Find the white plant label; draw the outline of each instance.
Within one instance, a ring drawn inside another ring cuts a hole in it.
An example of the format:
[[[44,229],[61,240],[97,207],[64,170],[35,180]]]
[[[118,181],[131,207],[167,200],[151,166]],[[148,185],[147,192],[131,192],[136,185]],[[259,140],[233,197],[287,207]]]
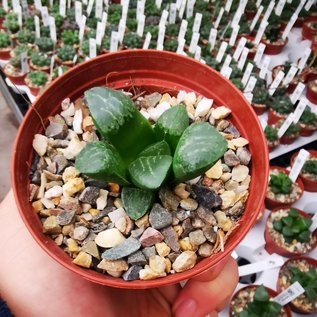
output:
[[[82,0],[82,4],[86,6],[88,5],[88,0]]]
[[[261,64],[261,69],[259,75],[259,76],[261,79],[265,79],[265,77],[267,73],[267,72],[271,59],[269,56],[265,56],[262,63]]]
[[[301,149],[298,154],[290,171],[289,176],[289,177],[294,184],[299,175],[301,170],[303,167],[307,159],[309,158],[310,154],[309,152],[304,149]]]
[[[195,53],[194,58],[199,61],[201,57],[201,48],[202,47],[198,46],[197,45]]]
[[[313,232],[317,229],[317,213],[311,218],[312,222],[311,226],[309,228],[310,231]]]
[[[281,70],[280,70],[271,84],[269,88],[269,93],[272,97],[273,95],[281,82],[283,79],[285,75],[285,73]]]
[[[137,28],[137,34],[141,37],[143,37],[144,28],[145,24],[145,15],[143,14],[144,15],[139,16]]]
[[[62,76],[63,72],[62,68],[59,66],[58,69],[58,75],[59,77]]]
[[[291,18],[286,27],[284,31],[283,30],[282,39],[284,39],[284,41],[287,37],[289,33],[296,21],[298,17],[298,15],[294,13]]]
[[[182,38],[178,40],[178,45],[176,53],[179,54],[183,54],[184,50],[185,43],[185,39],[183,38]]]
[[[223,69],[222,67],[222,71],[221,73],[225,78],[229,80],[232,72],[232,68],[230,67],[224,67]]]
[[[271,1],[263,17],[263,21],[268,21],[268,20],[275,5],[275,2],[273,1]]]
[[[278,16],[280,16],[282,12],[286,2],[286,0],[279,0],[279,1],[276,6],[275,9],[275,14]]]
[[[293,123],[294,115],[293,113],[290,113],[279,129],[277,135],[278,133],[278,137],[281,138],[285,133],[291,124]]]
[[[77,62],[78,56],[76,53],[72,61],[72,62],[74,66]]]
[[[40,38],[40,21],[38,16],[36,15],[34,16],[35,28],[35,34],[36,38]]]
[[[256,84],[257,80],[257,78],[253,76],[252,75],[249,79],[249,80],[244,90],[244,93],[252,93]]]
[[[169,23],[171,24],[175,24],[176,20],[177,8],[176,3],[175,5],[174,3],[170,5],[169,19]]]
[[[214,27],[217,29],[222,18],[224,12],[224,8],[222,7],[220,10],[220,11],[216,20],[214,24]]]
[[[12,0],[12,3],[13,11],[16,13],[18,9],[19,4],[19,0]]]
[[[27,16],[29,15],[28,4],[27,5],[27,0],[21,0],[21,4],[22,10]]]
[[[187,0],[186,14],[187,20],[188,18],[193,16],[194,8],[195,0]]]
[[[216,57],[216,61],[219,63],[221,63],[223,57],[228,45],[228,43],[223,41],[220,46],[218,53]]]
[[[208,41],[210,44],[211,49],[212,51],[214,47],[216,42],[217,36],[217,29],[213,28],[211,28]]]
[[[241,266],[238,267],[239,276],[245,276],[251,274],[262,272],[265,270],[268,270],[281,267],[284,263],[283,257],[282,257],[278,255],[274,254],[269,256],[268,255],[267,259],[257,262]]]
[[[79,37],[80,43],[82,43],[85,29],[86,24],[86,20],[87,20],[86,16],[83,15],[81,20],[79,32]]]
[[[122,18],[121,17],[118,27],[119,42],[122,43],[124,37],[126,25],[126,21]]]
[[[97,56],[96,41],[95,39],[90,38],[89,41],[89,57],[92,58],[96,57]]]
[[[163,10],[162,13],[161,18],[159,23],[159,27],[165,27],[169,13],[167,10]]]
[[[44,26],[49,26],[50,21],[50,17],[48,12],[48,8],[45,6],[43,6],[41,10],[41,13]]]
[[[232,57],[228,54],[226,57],[222,67],[229,67],[232,60]]]
[[[302,94],[305,87],[305,84],[301,83],[298,83],[298,84],[294,91],[290,96],[290,100],[291,100],[293,104],[295,104]]]
[[[76,1],[75,4],[75,16],[76,22],[79,26],[80,25],[82,16],[82,3],[80,1]]]
[[[101,45],[103,36],[104,35],[103,30],[103,26],[102,22],[97,22],[96,37],[96,43],[97,45]]]
[[[143,45],[143,49],[148,49],[151,39],[152,36],[150,32],[147,32]]]
[[[55,61],[54,54],[51,58],[50,67],[50,76],[52,76],[54,67],[54,63]]]
[[[23,25],[22,16],[22,8],[20,5],[16,8],[16,12],[18,17],[18,23],[21,30],[22,28],[22,23]]]
[[[261,43],[258,46],[257,51],[254,57],[254,62],[257,64],[255,65],[260,65],[261,60],[265,50],[266,46],[265,44]]]
[[[57,40],[56,32],[55,19],[54,17],[50,17],[50,22],[49,26],[50,30],[50,35],[51,39],[53,42],[55,44]]]
[[[179,11],[179,19],[183,19],[184,11],[185,13],[186,4],[186,0],[183,0],[181,3],[181,5]]]
[[[299,14],[303,7],[306,1],[307,0],[301,0],[301,1],[298,6],[294,14],[299,15]]]
[[[122,14],[121,19],[123,19],[126,23],[127,17],[129,4],[129,0],[125,1],[122,0],[121,2],[122,8]]]
[[[298,123],[299,120],[303,113],[303,112],[305,109],[307,105],[306,99],[305,98],[301,98],[294,112],[294,121],[293,121],[295,124]]]
[[[247,83],[252,72],[253,68],[254,67],[252,63],[248,63],[244,73],[241,81],[243,85],[243,87],[245,87]]]
[[[226,1],[225,10],[226,12],[230,12],[230,11],[232,4],[233,1],[232,0],[228,0]]]
[[[246,46],[243,50],[238,63],[238,68],[242,70],[245,64],[247,57],[249,53],[249,50]]]
[[[2,5],[5,11],[8,11],[9,9],[8,4],[8,0],[3,0],[2,3]]]
[[[107,22],[108,14],[105,12],[103,12],[102,19],[102,21],[101,21],[105,30]]]
[[[304,8],[305,8],[306,11],[309,11],[315,0],[309,0],[306,4]]]
[[[284,79],[283,84],[284,85],[286,86],[292,81],[296,74],[298,70],[299,69],[295,66],[291,66],[291,67],[288,72]]]
[[[257,0],[256,5],[258,7],[261,5],[262,1],[263,0]]]
[[[187,20],[182,20],[178,36],[178,41],[179,41],[184,38],[186,33],[188,24]]]
[[[112,31],[111,35],[110,46],[110,52],[116,52],[118,50],[119,38],[119,33],[115,31]]]
[[[230,46],[234,46],[234,45],[236,41],[240,26],[238,24],[232,31],[230,38],[229,43]]]
[[[236,61],[238,61],[239,58],[247,42],[247,39],[243,37],[241,38],[240,39],[233,55],[233,59]]]
[[[231,27],[234,28],[238,26],[242,15],[241,9],[239,7],[233,18],[231,23]]]
[[[286,305],[287,304],[305,292],[304,288],[300,285],[300,283],[296,281],[295,283],[294,283],[282,292],[272,299],[275,303],[276,302],[282,306]]]
[[[103,0],[96,0],[95,11],[95,17],[96,17],[100,19],[102,18],[103,8]]]
[[[60,0],[59,5],[59,14],[64,17],[66,16],[66,0]]]
[[[269,23],[267,21],[263,21],[260,26],[255,38],[254,42],[255,44],[259,44],[262,37],[265,31],[265,30]]]
[[[36,9],[40,11],[42,7],[42,5],[41,0],[34,0],[34,4]]]
[[[262,7],[264,6],[260,6],[257,11],[256,15],[254,17],[250,26],[250,29],[252,32],[255,27],[257,22],[258,21],[261,14],[264,8]]]
[[[72,0],[67,0],[67,8],[70,9],[71,8]]]
[[[177,0],[176,2],[176,6],[177,10],[180,10],[183,0]]]
[[[87,16],[89,17],[91,13],[94,3],[94,0],[89,0],[87,8]]]
[[[244,93],[244,96],[249,103],[251,104],[253,99],[253,93],[250,92],[246,93],[248,92]]]
[[[194,32],[192,36],[189,48],[189,52],[193,54],[195,53],[198,43],[200,35],[199,33],[195,32]]]
[[[163,50],[164,44],[164,40],[166,27],[164,26],[163,26],[159,28],[159,32],[157,42],[157,50]]]
[[[162,4],[162,0],[155,0],[156,5],[158,9],[160,9]]]
[[[29,71],[28,60],[27,54],[26,52],[22,52],[20,56],[21,66],[21,70],[23,74],[27,73]]]
[[[202,19],[202,14],[200,13],[196,13],[194,22],[192,31],[195,32],[199,33],[200,28]]]
[[[300,60],[298,64],[299,72],[300,73],[303,69],[305,66],[308,59],[310,55],[312,50],[311,50],[308,46],[305,50],[303,55]]]
[[[144,0],[139,0],[137,3],[137,8],[136,17],[137,19],[144,14],[145,2]]]

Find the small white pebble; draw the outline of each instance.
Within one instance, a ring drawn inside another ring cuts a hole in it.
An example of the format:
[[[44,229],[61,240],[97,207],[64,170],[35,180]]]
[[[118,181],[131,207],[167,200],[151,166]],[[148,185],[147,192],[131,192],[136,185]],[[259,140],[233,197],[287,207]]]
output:
[[[73,123],[73,129],[77,134],[81,134],[83,133],[82,126],[83,116],[82,111],[83,110],[79,109],[75,111],[75,113]]]
[[[63,188],[60,186],[53,186],[53,187],[46,191],[44,195],[45,198],[49,198],[48,199],[62,196],[63,192]]]
[[[44,206],[46,209],[51,209],[55,208],[55,207],[54,203],[50,200],[46,198],[42,198],[41,201],[41,202]]]
[[[141,108],[140,113],[148,120],[150,117],[150,115],[146,110],[142,109]]]
[[[63,111],[60,113],[62,117],[64,117],[65,118],[74,116],[75,112],[75,108],[73,103],[71,103],[68,108]]]
[[[209,111],[213,103],[213,99],[203,98],[198,102],[195,113],[195,117],[204,117]]]
[[[103,210],[107,205],[107,201],[108,193],[110,193],[106,190],[102,189],[100,189],[100,194],[96,202],[97,208],[99,210]]]
[[[181,90],[178,92],[177,98],[177,102],[179,103],[183,102],[185,98],[187,93],[185,91]]]
[[[33,145],[34,150],[36,151],[39,156],[44,156],[44,155],[46,152],[48,143],[48,139],[46,136],[39,134],[35,134],[32,145]]]

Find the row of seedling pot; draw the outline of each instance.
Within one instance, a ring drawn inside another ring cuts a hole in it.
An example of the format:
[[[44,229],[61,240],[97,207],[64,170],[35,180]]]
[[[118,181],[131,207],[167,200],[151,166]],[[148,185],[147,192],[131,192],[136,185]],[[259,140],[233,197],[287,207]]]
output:
[[[279,270],[276,285],[276,291],[263,285],[250,284],[238,290],[231,299],[229,306],[229,317],[263,317],[261,316],[279,317],[283,316],[288,317],[292,316],[292,312],[303,314],[309,314],[314,315],[317,311],[317,286],[316,282],[317,274],[317,261],[313,258],[302,256],[296,256],[286,261]],[[279,296],[282,292],[283,294]]]

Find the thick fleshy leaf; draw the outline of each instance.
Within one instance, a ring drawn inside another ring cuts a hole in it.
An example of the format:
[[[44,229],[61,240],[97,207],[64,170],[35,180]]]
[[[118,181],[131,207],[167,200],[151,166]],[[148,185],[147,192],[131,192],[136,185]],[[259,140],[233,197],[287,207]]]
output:
[[[213,127],[209,123],[203,122],[194,123],[185,130],[180,139],[175,152],[173,162],[173,170],[175,178],[177,182],[189,180],[194,178],[200,175],[210,168],[220,158],[221,158],[227,149],[227,142],[221,134]]]
[[[144,150],[138,155],[139,157],[146,156],[166,155],[171,155],[171,152],[169,146],[167,142],[163,140],[152,145],[151,145]]]
[[[148,211],[152,204],[154,199],[154,192],[141,189],[137,188],[127,187],[123,187],[121,195],[121,198],[125,209],[130,218],[134,220],[138,220],[140,218]]]
[[[159,139],[164,140],[168,143],[173,153],[174,153],[180,138],[185,129],[189,126],[189,118],[186,110],[184,106],[180,105],[176,105],[164,112],[159,118],[156,124],[154,129],[156,134]]]
[[[125,163],[128,164],[136,158],[137,154],[156,141],[156,136],[150,124],[135,107],[130,97],[120,91],[110,89],[103,87],[95,87],[85,91],[85,96],[91,115],[98,130],[102,136],[115,146]]]
[[[138,187],[144,189],[151,190],[155,190],[159,188],[163,183],[167,176],[172,163],[172,157],[168,155],[160,155],[156,156],[139,157],[129,165],[129,171],[131,178],[132,182]]]
[[[105,142],[97,141],[98,142],[88,143],[85,147],[79,154],[76,158],[75,167],[83,174],[90,177],[101,181],[119,183],[117,184],[125,185],[129,184],[126,177],[126,172],[125,165],[116,149],[110,144]]]

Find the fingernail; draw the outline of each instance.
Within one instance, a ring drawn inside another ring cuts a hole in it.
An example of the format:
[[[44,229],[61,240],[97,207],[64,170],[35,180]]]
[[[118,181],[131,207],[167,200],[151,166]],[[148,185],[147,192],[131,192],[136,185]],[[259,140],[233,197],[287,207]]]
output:
[[[197,306],[195,301],[191,299],[188,299],[177,306],[177,308],[175,312],[175,317],[192,317],[195,311]]]

